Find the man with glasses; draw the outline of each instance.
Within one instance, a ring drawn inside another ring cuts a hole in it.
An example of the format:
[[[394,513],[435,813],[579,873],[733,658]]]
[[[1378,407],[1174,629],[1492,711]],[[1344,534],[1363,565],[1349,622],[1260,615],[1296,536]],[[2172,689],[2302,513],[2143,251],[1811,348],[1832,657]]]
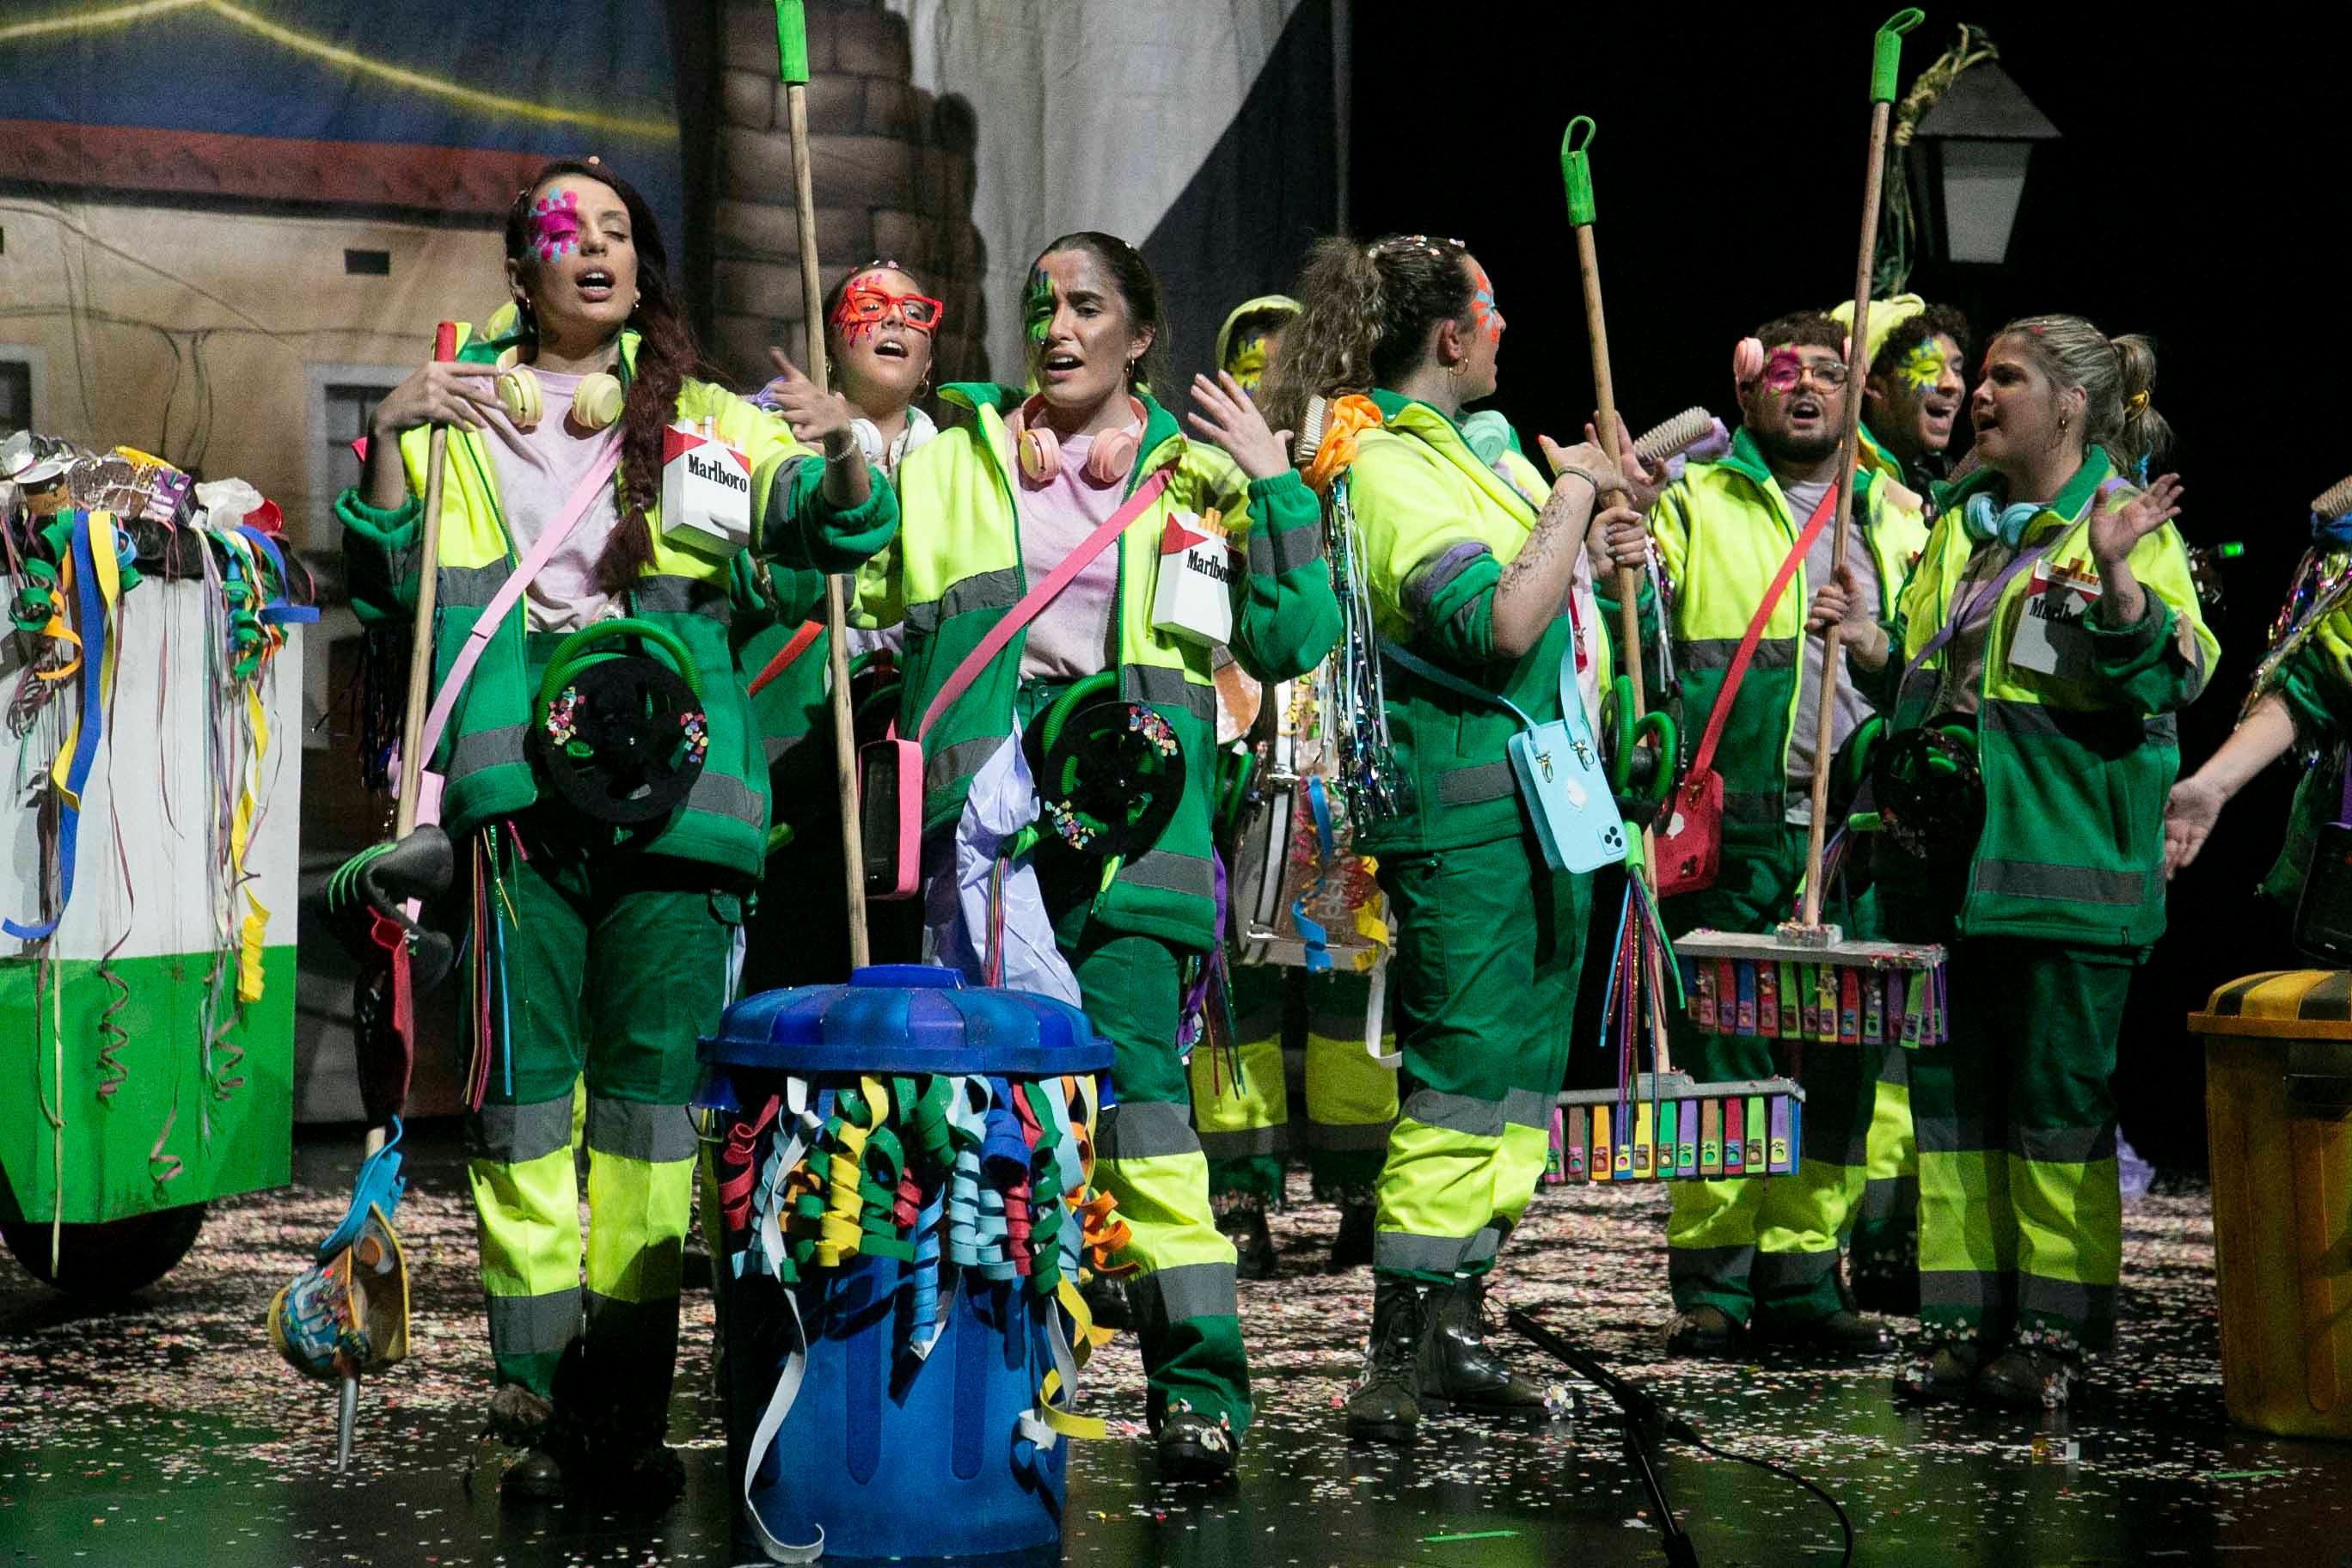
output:
[[[1758,932],[1790,917],[1803,873],[1820,710],[1823,644],[1803,626],[1812,584],[1828,581],[1835,539],[1834,494],[1847,379],[1844,329],[1826,315],[1807,311],[1771,321],[1737,347],[1734,370],[1742,422],[1728,454],[1714,463],[1694,463],[1661,494],[1649,521],[1672,598],[1667,636],[1684,700],[1683,731],[1701,734],[1718,703],[1730,703],[1713,765],[1723,780],[1721,868],[1712,887],[1666,900],[1661,912],[1672,935],[1701,927]],[[1862,1194],[1875,1067],[1856,1047],[1818,1047],[1804,1058],[1805,1111],[1800,1170],[1786,1176],[1675,1183],[1668,1230],[1671,1282],[1677,1315],[1666,1331],[1670,1354],[1735,1354],[1750,1337],[1840,1354],[1884,1353],[1894,1347],[1883,1326],[1844,1307],[1837,1273],[1839,1238]],[[1926,542],[1920,498],[1868,467],[1857,469],[1846,561],[1875,605],[1891,600]],[[1704,1081],[1749,1080],[1790,1070],[1788,1052],[1759,1037],[1701,1035],[1675,1014],[1676,1065]],[[1843,670],[1834,699],[1833,743],[1842,742],[1870,710]],[[1796,570],[1770,605],[1748,668],[1734,674],[1735,653],[1790,556]],[[1845,909],[1831,889],[1824,916],[1868,935],[1867,899]],[[1825,508],[1828,514],[1807,540],[1808,521]]]

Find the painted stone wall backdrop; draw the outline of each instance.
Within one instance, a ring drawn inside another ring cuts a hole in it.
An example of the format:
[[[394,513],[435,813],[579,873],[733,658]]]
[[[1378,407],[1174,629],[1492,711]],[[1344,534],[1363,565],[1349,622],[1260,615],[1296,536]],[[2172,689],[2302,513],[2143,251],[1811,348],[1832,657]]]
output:
[[[936,351],[934,383],[985,377],[982,246],[971,218],[973,119],[962,99],[936,100],[913,87],[907,22],[866,0],[810,0],[806,9],[811,79],[806,93],[817,247],[826,288],[869,258],[892,258],[915,269],[947,308]],[[777,82],[773,6],[770,0],[727,0],[722,39],[713,244],[713,317],[709,353],[740,386],[758,385],[771,374],[765,350],[772,343],[801,360],[805,338],[786,92]]]

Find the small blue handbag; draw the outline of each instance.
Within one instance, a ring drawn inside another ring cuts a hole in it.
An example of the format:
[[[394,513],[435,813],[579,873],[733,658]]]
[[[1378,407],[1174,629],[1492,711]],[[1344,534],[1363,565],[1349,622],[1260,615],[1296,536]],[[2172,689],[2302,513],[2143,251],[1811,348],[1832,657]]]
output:
[[[1575,676],[1575,645],[1572,636],[1563,648],[1559,675],[1562,720],[1538,723],[1514,703],[1436,667],[1384,638],[1381,652],[1407,670],[1444,689],[1510,712],[1523,727],[1506,745],[1522,800],[1548,866],[1555,871],[1584,873],[1622,862],[1626,852],[1626,837],[1598,746],[1590,730]]]

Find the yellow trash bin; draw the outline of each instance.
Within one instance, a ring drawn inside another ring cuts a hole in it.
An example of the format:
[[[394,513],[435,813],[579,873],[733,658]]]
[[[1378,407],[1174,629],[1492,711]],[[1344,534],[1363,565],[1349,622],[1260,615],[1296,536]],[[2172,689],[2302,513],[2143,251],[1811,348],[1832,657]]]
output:
[[[2232,1422],[2283,1436],[2352,1438],[2352,972],[2306,970],[2254,974],[2215,990],[2205,1011],[2189,1015],[2189,1028],[2206,1040],[2207,1100],[2225,1405]]]

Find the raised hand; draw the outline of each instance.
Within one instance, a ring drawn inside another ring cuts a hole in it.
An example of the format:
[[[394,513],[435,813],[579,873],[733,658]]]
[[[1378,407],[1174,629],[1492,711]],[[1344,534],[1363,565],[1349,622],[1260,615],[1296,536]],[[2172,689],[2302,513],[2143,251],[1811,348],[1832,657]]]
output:
[[[2107,566],[2126,559],[2141,539],[2179,515],[2182,487],[2176,474],[2161,475],[2146,489],[2121,505],[2102,505],[2088,523],[2087,542],[2095,563]]]
[[[835,452],[855,446],[851,428],[856,413],[845,396],[824,388],[802,373],[783,352],[772,346],[768,352],[779,373],[766,389],[767,396],[800,442]]]
[[[1272,431],[1248,393],[1231,374],[1221,371],[1214,381],[1197,374],[1191,390],[1196,407],[1187,415],[1187,422],[1196,434],[1222,447],[1252,479],[1273,479],[1289,468],[1289,431]]]

